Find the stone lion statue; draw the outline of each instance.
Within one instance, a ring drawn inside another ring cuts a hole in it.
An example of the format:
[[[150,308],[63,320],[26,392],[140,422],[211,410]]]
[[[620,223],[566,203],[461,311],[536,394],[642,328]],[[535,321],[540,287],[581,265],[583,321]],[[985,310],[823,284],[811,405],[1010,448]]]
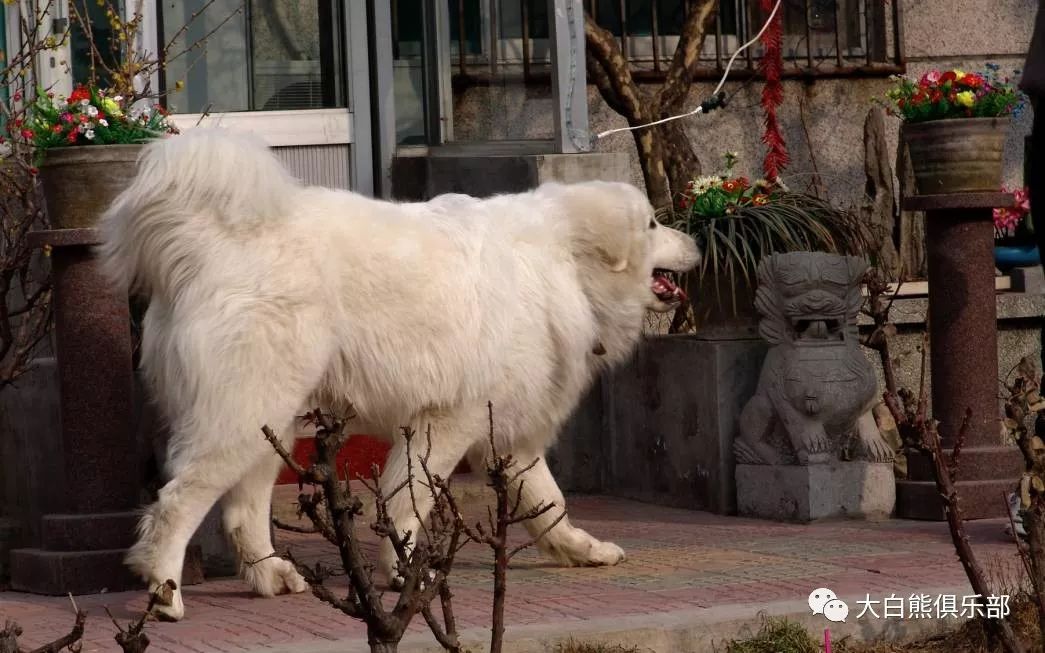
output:
[[[861,281],[868,264],[860,258],[823,253],[799,252],[768,256],[759,266],[755,304],[762,317],[759,327],[760,335],[772,345],[765,360],[756,393],[741,412],[739,433],[733,447],[738,464],[815,464],[843,458],[887,462],[893,459],[893,449],[883,440],[871,411],[878,398],[877,381],[872,367],[860,349],[856,322],[862,302]]]

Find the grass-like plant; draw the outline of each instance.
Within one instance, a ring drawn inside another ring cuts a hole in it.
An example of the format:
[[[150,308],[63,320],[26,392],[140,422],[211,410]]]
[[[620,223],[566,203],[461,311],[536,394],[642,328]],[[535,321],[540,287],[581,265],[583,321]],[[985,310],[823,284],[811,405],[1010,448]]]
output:
[[[813,195],[789,191],[779,185],[762,180],[751,183],[746,177],[730,175],[736,156],[731,154],[726,157],[726,174],[701,177],[690,182],[679,197],[673,214],[662,217],[662,222],[692,235],[703,251],[702,263],[691,274],[691,280],[716,287],[716,301],[722,302],[721,287],[728,284],[732,308],[736,313],[738,281],[743,280],[749,288],[754,280],[759,262],[772,253],[796,251],[822,251],[845,254],[867,254],[874,251],[875,238],[872,229],[855,215]]]

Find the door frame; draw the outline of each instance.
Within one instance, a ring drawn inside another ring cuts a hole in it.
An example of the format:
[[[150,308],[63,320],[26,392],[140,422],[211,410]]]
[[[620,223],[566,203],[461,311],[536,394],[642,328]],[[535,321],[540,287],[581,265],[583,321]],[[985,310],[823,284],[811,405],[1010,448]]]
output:
[[[342,62],[349,105],[343,108],[279,111],[250,111],[203,114],[172,114],[172,121],[181,129],[191,129],[200,126],[219,126],[250,131],[257,134],[271,147],[319,145],[347,145],[349,154],[350,183],[353,191],[368,195],[375,194],[374,147],[372,129],[372,112],[369,14],[366,0],[340,0],[344,3],[343,20],[344,45]],[[149,0],[143,4],[143,17],[139,39],[140,47],[148,52],[157,52],[160,47],[160,29],[157,6],[162,0]],[[151,88],[159,89],[159,81],[154,75]],[[127,2],[124,9],[129,12],[132,3]]]

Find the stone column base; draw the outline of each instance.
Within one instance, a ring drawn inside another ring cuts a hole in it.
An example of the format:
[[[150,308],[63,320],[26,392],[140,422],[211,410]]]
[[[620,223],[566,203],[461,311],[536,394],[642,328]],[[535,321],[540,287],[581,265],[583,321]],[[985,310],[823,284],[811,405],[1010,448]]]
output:
[[[41,594],[58,595],[69,593],[76,595],[144,588],[144,584],[122,563],[133,538],[139,514],[130,511],[115,513],[48,515],[42,518],[42,547],[11,550],[11,587],[16,590]]]
[[[833,462],[806,466],[792,465],[737,465],[735,473],[737,492],[738,511],[739,515],[782,521],[806,522],[830,518],[882,519],[890,517],[895,505],[895,482],[892,463],[846,462]]]

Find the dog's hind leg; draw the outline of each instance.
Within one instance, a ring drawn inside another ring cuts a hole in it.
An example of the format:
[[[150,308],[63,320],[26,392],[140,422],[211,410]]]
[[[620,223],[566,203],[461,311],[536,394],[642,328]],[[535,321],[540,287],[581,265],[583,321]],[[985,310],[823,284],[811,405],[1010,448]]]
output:
[[[598,540],[582,529],[572,525],[567,515],[552,527],[565,510],[565,498],[541,454],[513,451],[512,455],[518,470],[537,460],[536,464],[517,479],[512,490],[512,497],[519,496],[519,515],[542,505],[555,504],[554,508],[524,523],[532,538],[544,533],[537,545],[542,552],[566,566],[593,566],[614,565],[626,559],[624,551],[615,544]],[[469,461],[474,471],[485,469],[485,458],[487,450],[476,450],[469,453]],[[543,533],[550,527],[550,531]]]
[[[479,410],[427,411],[411,421],[410,428],[415,434],[410,444],[410,461],[412,465],[413,493],[406,485],[387,501],[388,513],[399,533],[411,533],[410,542],[424,537],[421,520],[426,520],[433,503],[431,492],[425,485],[426,480],[418,458],[427,456],[427,466],[431,474],[447,479],[471,445],[482,437],[488,427],[485,409]],[[381,491],[386,496],[405,483],[409,475],[406,440],[400,433],[395,440],[380,480]],[[386,538],[382,541],[379,562],[380,570],[392,585],[398,583],[397,558],[390,541]]]
[[[292,563],[276,556],[271,536],[270,513],[273,486],[282,463],[280,458],[273,452],[263,456],[222,499],[224,527],[238,555],[241,574],[255,592],[262,596],[272,596],[288,592],[304,592],[308,585],[293,567]],[[285,445],[289,451],[292,444],[293,431],[289,427],[279,432],[287,441]]]
[[[218,500],[249,468],[251,459],[259,455],[259,450],[250,459],[239,452],[224,450],[182,461],[172,479],[159,490],[157,501],[146,509],[139,526],[139,539],[126,556],[126,564],[149,582],[149,591],[153,592],[169,579],[178,584],[171,597],[157,604],[154,610],[159,618],[167,620],[179,620],[185,615],[180,585],[186,547],[191,537],[210,509]]]
[[[267,502],[278,465],[271,445],[265,440],[260,427],[267,425],[283,430],[286,438],[295,415],[321,376],[326,352],[288,329],[288,336],[276,340],[239,342],[223,350],[212,367],[202,367],[189,377],[193,380],[191,399],[168,410],[179,415],[172,431],[168,469],[171,479],[159,492],[158,500],[147,509],[141,524],[139,540],[128,554],[127,564],[147,580],[151,590],[170,579],[180,583],[185,551],[189,539],[212,506],[234,487],[238,490],[229,500],[236,508],[224,523],[244,528],[237,544],[243,546],[245,555],[253,556],[260,545],[261,516],[251,521],[250,512],[267,515]],[[185,613],[179,589],[170,600],[156,607],[157,616],[175,621]],[[274,559],[258,568],[271,580],[271,573],[284,571]],[[253,487],[260,496],[247,507],[237,496]],[[290,589],[299,589],[296,576],[281,575]],[[254,579],[256,589],[263,589],[259,578]]]

